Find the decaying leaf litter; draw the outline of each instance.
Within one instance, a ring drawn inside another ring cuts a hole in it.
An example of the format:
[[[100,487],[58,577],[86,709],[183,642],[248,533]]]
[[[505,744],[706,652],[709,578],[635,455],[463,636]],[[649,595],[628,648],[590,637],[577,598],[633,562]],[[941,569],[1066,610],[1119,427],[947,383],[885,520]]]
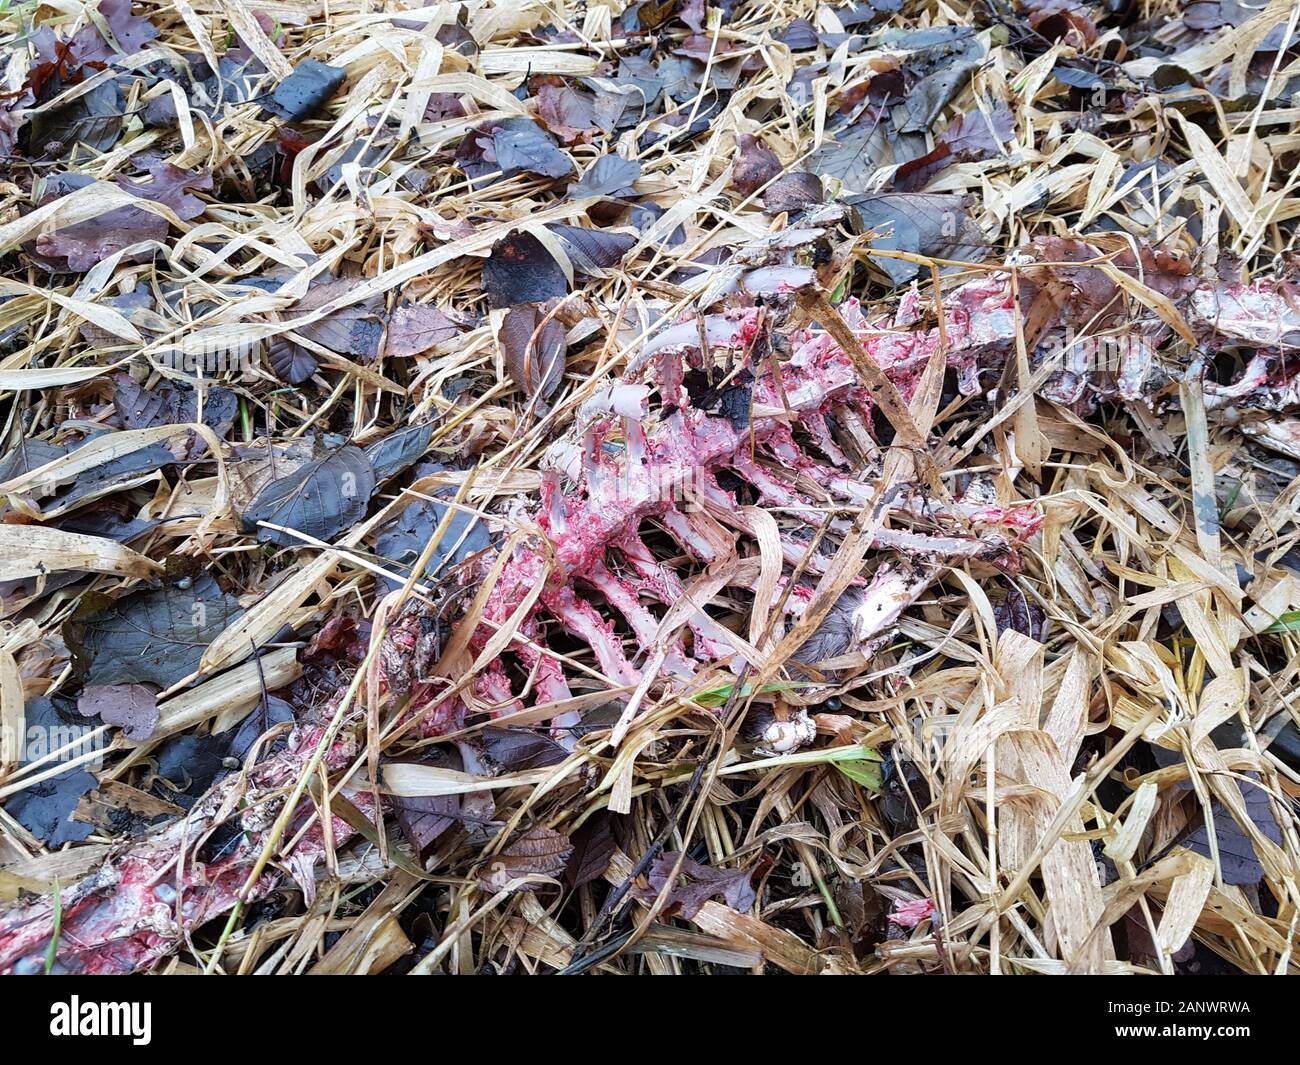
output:
[[[1300,288],[1294,286],[1300,10],[1288,3],[749,3],[273,4],[74,2],[5,7],[0,388],[5,402],[0,647],[0,971],[282,972],[1283,973],[1291,970],[1297,927],[1300,412]]]

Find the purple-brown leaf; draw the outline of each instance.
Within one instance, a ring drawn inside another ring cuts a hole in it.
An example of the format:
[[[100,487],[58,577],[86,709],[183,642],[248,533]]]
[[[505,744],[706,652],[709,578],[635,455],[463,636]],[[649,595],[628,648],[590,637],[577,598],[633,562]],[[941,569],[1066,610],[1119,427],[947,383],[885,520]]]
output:
[[[543,825],[534,825],[504,847],[480,873],[480,879],[486,889],[493,892],[504,890],[513,880],[528,876],[542,876],[557,879],[563,872],[573,848],[568,838]]]
[[[751,885],[751,869],[719,870],[703,865],[677,853],[664,853],[652,865],[648,874],[650,889],[639,888],[635,891],[641,899],[650,900],[656,898],[667,884],[679,857],[682,859],[677,879],[668,892],[663,916],[677,915],[690,920],[707,901],[716,897],[722,897],[726,904],[735,910],[746,911],[752,906],[756,898],[756,893]]]
[[[97,717],[106,724],[120,726],[126,738],[137,741],[147,739],[159,722],[159,714],[156,694],[149,688],[139,684],[119,684],[86,687],[79,696],[77,705],[79,713],[86,717]]]

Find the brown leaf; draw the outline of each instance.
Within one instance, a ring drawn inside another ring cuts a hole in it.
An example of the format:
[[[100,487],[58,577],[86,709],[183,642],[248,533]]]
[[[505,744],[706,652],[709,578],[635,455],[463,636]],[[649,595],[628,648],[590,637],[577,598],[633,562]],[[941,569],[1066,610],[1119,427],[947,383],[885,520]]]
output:
[[[568,838],[543,825],[534,825],[500,851],[480,873],[481,882],[486,889],[493,892],[503,890],[515,879],[527,876],[540,876],[558,878],[563,872],[573,848]]]
[[[743,196],[748,197],[780,174],[783,168],[779,157],[761,141],[749,134],[741,134],[738,139],[739,149],[732,179],[733,183]]]
[[[1014,118],[1009,110],[1001,109],[986,117],[980,111],[957,116],[949,126],[937,139],[935,147],[931,152],[903,164],[895,171],[894,182],[896,188],[905,192],[921,190],[938,172],[955,163],[983,160],[1001,154],[1003,144],[1011,139],[1014,133]]]
[[[715,897],[722,897],[728,906],[739,911],[749,910],[756,898],[756,893],[751,885],[752,868],[736,870],[717,870],[694,861],[677,853],[664,853],[653,863],[648,874],[650,888],[636,888],[636,894],[646,901],[657,897],[666,885],[679,857],[683,859],[676,882],[669,891],[662,915],[692,918],[706,902]]]
[[[545,400],[556,391],[563,377],[567,347],[566,329],[556,318],[545,319],[547,305],[527,304],[509,308],[501,325],[499,336],[506,368],[511,378],[526,396]]]
[[[457,337],[460,333],[459,327],[441,311],[429,304],[402,305],[393,312],[384,345],[385,355],[392,357],[410,357],[422,354]]]
[[[157,725],[159,718],[156,694],[149,688],[139,684],[117,684],[85,687],[79,696],[77,705],[79,713],[86,717],[99,717],[104,723],[121,727],[125,736],[132,740],[146,740]]]
[[[117,183],[121,188],[135,196],[162,204],[170,209],[182,220],[190,220],[202,214],[206,207],[203,201],[190,194],[190,190],[209,191],[212,187],[212,176],[210,170],[194,171],[184,170],[162,160],[150,159],[144,164],[151,180],[117,178]]]
[[[823,194],[821,180],[816,174],[805,171],[795,171],[776,178],[768,187],[763,196],[764,209],[769,214],[793,213],[822,202]]]
[[[546,84],[541,86],[536,96],[539,119],[548,130],[567,144],[590,143],[600,126],[596,118],[594,96],[569,88]]]
[[[583,824],[571,837],[574,850],[565,873],[565,879],[570,888],[576,888],[600,879],[607,869],[618,847],[612,832],[612,816],[606,811],[602,811]]]

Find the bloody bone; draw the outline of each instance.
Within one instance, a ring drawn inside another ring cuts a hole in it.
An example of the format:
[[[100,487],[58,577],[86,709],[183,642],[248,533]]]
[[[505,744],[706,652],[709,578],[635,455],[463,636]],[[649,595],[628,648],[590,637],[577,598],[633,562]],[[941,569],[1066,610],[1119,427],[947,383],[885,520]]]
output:
[[[655,559],[640,530],[646,520],[655,520],[687,556],[706,564],[732,552],[737,533],[752,533],[751,523],[718,478],[725,471],[752,485],[764,506],[782,508],[808,527],[823,524],[822,505],[855,506],[875,500],[871,485],[854,480],[826,422],[841,408],[870,425],[873,400],[851,358],[824,331],[804,329],[792,336],[793,357],[776,372],[767,366],[750,367],[752,349],[763,327],[763,311],[753,308],[730,314],[714,314],[672,326],[646,345],[623,382],[599,391],[578,411],[576,435],[553,446],[544,460],[541,502],[534,519],[549,544],[522,545],[505,566],[484,610],[489,622],[503,625],[541,580],[546,583],[528,620],[530,664],[547,658],[542,624],[549,619],[590,647],[603,674],[618,685],[635,685],[641,677],[613,623],[575,588],[575,581],[592,586],[627,626],[640,654],[649,654],[658,623],[642,600],[671,605],[683,595],[679,578]],[[867,322],[855,300],[844,304],[844,319],[905,399],[911,397],[921,373],[945,341],[948,361],[959,367],[968,386],[977,379],[979,351],[1004,344],[1015,334],[1009,287],[997,279],[971,283],[953,293],[945,329],[909,330]],[[957,533],[938,536],[909,530],[882,529],[875,545],[928,559],[1008,556],[1017,540],[1036,531],[1040,519],[1030,509],[959,505],[942,515]],[[755,373],[749,423],[694,405],[685,384],[689,367],[712,368],[719,352],[734,353],[739,368]],[[670,675],[690,675],[693,661],[713,661],[736,653],[725,632],[701,610],[690,620],[691,646],[679,639],[665,650],[664,671]],[[518,706],[504,671],[492,667],[478,680],[476,695],[487,705],[510,710]],[[807,545],[787,535],[781,540],[785,560],[795,566],[809,553]],[[635,380],[646,371],[657,388],[659,411],[650,410],[651,387]],[[568,696],[562,677],[547,674],[547,691]],[[485,625],[474,639],[481,649],[493,630]],[[820,491],[823,503],[800,488],[800,480]],[[805,448],[794,431],[806,430],[813,444]]]
[[[62,892],[56,971],[92,974],[125,974],[146,969],[181,946],[195,928],[230,911],[261,852],[284,799],[282,791],[291,785],[310,759],[322,733],[319,727],[301,727],[291,734],[286,748],[253,768],[246,778],[233,773],[208,792],[185,816],[149,839],[126,847],[85,878]],[[0,973],[33,974],[42,972],[54,927],[53,899],[44,897],[0,910]],[[286,840],[303,833],[284,858],[284,867],[309,896],[314,892],[313,870],[326,852],[325,836],[312,804],[303,801],[290,822]],[[262,899],[285,878],[281,870],[269,866],[244,901]],[[346,764],[354,745],[343,740],[328,751],[325,764],[336,771]],[[333,816],[331,827],[336,846],[346,841],[354,831],[343,819]],[[359,793],[350,798],[359,809],[373,810],[369,794]]]
[[[544,467],[540,504],[533,515],[538,535],[550,540],[551,569],[541,542],[520,548],[504,566],[488,601],[487,618],[502,624],[544,577],[546,586],[509,651],[531,675],[533,699],[543,705],[568,698],[566,675],[546,644],[547,625],[557,623],[592,647],[602,672],[622,684],[639,677],[614,626],[574,585],[577,580],[597,590],[643,650],[658,627],[643,602],[674,603],[684,595],[681,578],[655,554],[640,532],[643,521],[654,519],[688,556],[703,564],[717,560],[755,529],[718,478],[726,472],[752,484],[765,504],[790,511],[781,546],[787,563],[820,572],[803,536],[827,519],[822,500],[853,506],[875,499],[871,484],[851,468],[831,423],[870,448],[871,403],[848,356],[821,330],[798,330],[790,337],[793,354],[775,377],[766,360],[755,360],[751,425],[691,404],[686,369],[713,365],[716,353],[732,353],[744,365],[766,323],[753,308],[673,325],[647,345],[623,384],[596,395],[580,415],[577,435],[553,448]],[[300,776],[320,738],[319,726],[302,726],[290,735],[287,746],[241,777],[227,777],[180,820],[147,839],[121,849],[89,876],[63,891],[57,966],[70,972],[123,973],[146,969],[181,945],[198,925],[229,912],[263,848],[287,786]],[[908,490],[888,501],[893,514],[943,529],[938,535],[912,528],[883,529],[875,547],[912,559],[910,564],[884,563],[835,617],[842,627],[798,657],[809,664],[846,644],[870,648],[923,591],[939,560],[972,555],[1007,556],[1042,520],[1032,507],[1003,507],[977,490],[943,504]],[[905,295],[894,321],[869,322],[853,300],[840,309],[866,351],[908,398],[929,358],[942,350],[964,393],[974,394],[1014,341],[1015,318],[1007,282],[992,277],[956,289],[945,302],[946,350],[937,329],[910,329],[926,311],[918,294]],[[1205,336],[1283,350],[1291,344],[1296,314],[1289,287],[1259,282],[1227,300],[1194,302],[1193,326]],[[427,735],[455,728],[465,710],[461,700],[440,698],[423,677],[437,647],[416,613],[397,619],[381,649],[380,664],[390,690],[411,694]],[[53,933],[53,905],[44,898],[0,909],[0,972],[40,971]],[[724,659],[733,652],[728,633],[701,611],[690,622],[691,639],[668,647],[662,666],[669,678],[691,672],[695,661]],[[303,802],[291,822],[292,849],[280,859],[304,890],[312,891],[311,871],[326,849],[313,804]],[[508,708],[520,699],[500,658],[491,664],[475,694],[491,707]],[[778,749],[792,749],[812,737],[797,718],[765,740]],[[1244,403],[1277,374],[1269,353],[1234,399]],[[287,874],[271,865],[245,901],[266,896]],[[326,765],[335,771],[350,763],[353,745],[344,739],[327,752]],[[809,588],[796,584],[787,600],[791,614],[806,606]],[[353,830],[338,817],[331,822],[335,845],[345,844]],[[645,372],[658,388],[659,410],[651,413]],[[214,846],[220,825],[235,825],[224,848]],[[480,650],[491,633],[485,624],[472,637]],[[368,813],[367,796],[358,792],[351,801]],[[235,808],[241,795],[254,801],[243,813]],[[709,353],[698,349],[703,329]]]
[[[597,590],[643,649],[654,637],[657,621],[642,602],[676,603],[684,593],[681,579],[642,539],[641,522],[655,518],[689,557],[706,564],[732,551],[736,536],[753,530],[717,477],[727,470],[755,486],[766,504],[794,507],[806,529],[823,518],[798,481],[850,505],[871,490],[855,480],[827,424],[839,409],[870,425],[870,399],[848,357],[820,331],[797,332],[794,354],[778,380],[760,366],[754,386],[751,427],[692,405],[684,383],[688,364],[702,365],[707,355],[698,349],[701,326],[711,349],[731,349],[744,358],[763,324],[757,310],[671,327],[648,347],[641,367],[651,368],[661,404],[657,417],[649,413],[650,388],[631,379],[593,397],[579,415],[577,436],[552,449],[546,460],[535,524],[551,545],[523,547],[506,563],[487,603],[487,619],[502,624],[544,576],[546,585],[510,651],[532,676],[534,698],[543,705],[570,697],[566,676],[544,642],[547,623],[557,623],[591,647],[601,671],[618,684],[635,683],[639,676],[613,623],[574,587],[577,579]],[[193,928],[229,912],[264,846],[286,787],[303,771],[319,738],[319,728],[302,727],[291,734],[287,748],[250,771],[244,788],[235,775],[218,785],[181,820],[156,835],[124,849],[63,894],[58,966],[71,972],[123,973],[145,969],[183,944]],[[963,526],[961,535],[883,530],[877,545],[924,558],[1004,553],[1037,522],[1024,507],[1006,512],[980,505],[942,516]],[[456,726],[465,709],[460,699],[439,698],[422,665],[436,652],[417,614],[398,618],[381,647],[380,664],[390,690],[411,694],[427,735]],[[1011,320],[1004,288],[983,282],[960,291],[951,309],[948,358],[973,373],[977,348],[1005,339]],[[906,397],[940,342],[936,329],[912,333],[871,325],[852,302],[844,315]],[[40,970],[53,932],[53,906],[48,898],[0,911],[0,972]],[[698,661],[727,658],[734,652],[728,633],[701,611],[689,622],[690,646],[679,640],[662,658],[666,675],[686,676]],[[289,830],[304,834],[282,861],[306,891],[326,844],[313,805],[303,802]],[[477,680],[475,696],[492,707],[508,708],[520,699],[500,658]],[[902,599],[895,570],[884,569],[875,583],[896,598],[888,624],[926,583],[909,579]],[[203,845],[222,824],[238,826],[224,852],[209,856]],[[284,879],[284,872],[271,866],[244,901],[263,897]],[[336,770],[348,763],[352,744],[341,740],[327,753],[326,764]],[[781,547],[791,565],[807,554],[807,544],[787,535]],[[334,843],[342,846],[353,834],[346,822],[333,818]],[[792,613],[806,605],[808,588],[796,586],[788,598]],[[819,453],[804,448],[793,433],[805,429]],[[864,618],[859,628],[863,642],[880,633]],[[480,650],[491,631],[481,625],[472,640]],[[234,808],[241,794],[254,802],[243,814]],[[364,810],[366,796],[352,797]]]

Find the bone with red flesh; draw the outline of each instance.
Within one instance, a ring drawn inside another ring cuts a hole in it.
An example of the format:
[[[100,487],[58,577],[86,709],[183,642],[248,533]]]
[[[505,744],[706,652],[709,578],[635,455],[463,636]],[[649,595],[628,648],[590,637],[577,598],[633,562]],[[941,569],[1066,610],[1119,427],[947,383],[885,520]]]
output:
[[[597,562],[589,571],[588,578],[614,609],[622,614],[642,648],[653,646],[658,626],[657,618],[641,603],[636,589],[616,576],[602,563]],[[669,673],[686,677],[693,675],[694,669],[687,660],[678,640],[667,649],[663,669]]]
[[[475,679],[475,694],[479,701],[486,704],[486,708],[499,715],[524,709],[522,705],[513,695],[510,680],[500,659],[493,660]]]
[[[729,545],[720,544],[711,534],[711,529],[703,524],[706,516],[700,512],[684,513],[675,507],[667,507],[659,517],[660,522],[679,546],[697,560],[706,564],[714,562]]]
[[[571,589],[575,577],[605,585],[606,597],[645,645],[649,617],[636,599],[640,591],[610,574],[605,555],[614,543],[634,535],[644,518],[657,518],[687,553],[708,562],[724,547],[707,535],[701,519],[678,511],[672,502],[692,487],[712,502],[735,507],[713,480],[715,469],[729,466],[757,488],[766,502],[790,508],[812,525],[824,518],[787,480],[749,459],[750,439],[771,449],[784,463],[845,498],[865,500],[870,491],[818,462],[800,450],[783,416],[755,416],[750,432],[737,431],[729,420],[683,406],[648,431],[643,424],[646,390],[625,384],[597,393],[580,409],[581,449],[558,449],[542,484],[542,504],[536,519],[552,541],[554,562],[540,603],[574,635],[592,645],[603,672],[621,683],[635,674],[611,625]],[[834,403],[847,403],[865,413],[871,402],[851,359],[825,333],[805,333],[778,384],[770,372],[761,372],[755,384],[756,401],[819,421]],[[760,326],[757,310],[735,316],[711,315],[671,327],[645,347],[637,364],[653,366],[666,399],[675,394],[684,353],[699,346],[701,331],[710,346],[743,350]],[[985,280],[955,291],[947,326],[948,353],[1001,342],[1012,336],[1006,283]],[[868,323],[851,300],[844,315],[880,366],[897,371],[905,398],[941,341],[938,329],[902,333]],[[524,548],[507,564],[489,601],[488,617],[499,622],[507,618],[541,575],[540,552]],[[988,550],[987,543],[894,534],[894,541],[929,554],[970,555]],[[787,541],[782,550],[793,565],[806,553],[800,544]],[[622,453],[610,454],[605,444],[621,425]],[[562,488],[560,469],[577,485],[571,492]],[[669,590],[661,576],[659,592]]]
[[[538,522],[555,537],[555,566],[541,601],[544,609],[593,647],[602,669],[617,683],[632,684],[637,678],[611,625],[571,590],[574,577],[599,578],[608,546],[616,544],[637,572],[643,589],[669,603],[682,594],[679,580],[657,564],[634,536],[642,519],[664,515],[666,495],[704,474],[708,481],[748,440],[723,419],[683,410],[645,438],[632,418],[623,455],[645,460],[632,469],[604,454],[605,425],[588,434],[582,490],[568,495],[555,477],[544,482]],[[237,784],[232,777],[164,833],[131,848],[97,877],[65,892],[60,962],[69,969],[124,973],[146,967],[183,941],[168,898],[181,845],[198,839]],[[187,927],[229,911],[264,843],[266,826],[244,828],[231,854],[205,866],[187,861],[183,876],[181,918]],[[782,371],[783,390],[794,409],[820,417],[832,402],[844,401],[859,385],[852,363],[832,346],[821,342]],[[12,907],[0,921],[0,969],[10,969],[42,957],[52,933],[52,908],[48,902]],[[545,573],[545,553],[524,547],[506,563],[485,609],[488,619],[502,624]],[[411,703],[424,715],[422,732],[433,733],[455,726],[464,710],[459,698],[444,696],[442,684],[414,679]],[[252,771],[258,787],[284,786],[300,773],[319,734],[303,731],[288,748]],[[559,664],[537,648],[516,645],[514,653],[535,672],[537,696],[544,701],[560,701],[570,695]],[[750,314],[738,322],[708,321],[708,340],[744,348],[752,338],[758,316]],[[307,831],[290,857],[295,868],[308,867],[324,850],[324,836],[318,824]],[[494,663],[480,684],[480,694],[505,704],[513,701],[506,674]],[[703,520],[688,517],[687,526],[668,518],[687,547],[704,554],[710,539],[697,535]],[[725,641],[710,642],[705,629],[717,625],[704,616],[696,622],[695,649],[720,657],[726,653]],[[665,401],[674,399],[673,380],[683,369],[680,355],[660,358]],[[934,339],[888,339],[891,350],[908,346],[908,358],[934,350]],[[257,882],[249,898],[261,897],[281,880],[281,874],[269,872]],[[336,846],[350,838],[352,829],[336,817],[332,827]],[[753,429],[760,438],[779,425],[778,420],[757,418]],[[682,344],[697,343],[699,325],[684,322]],[[774,407],[781,403],[776,388],[762,386],[758,396]],[[480,649],[493,630],[484,625],[474,641]],[[539,640],[531,617],[523,628]],[[823,429],[809,427],[815,436],[828,439]],[[647,632],[643,616],[638,623],[642,638]],[[789,601],[802,603],[798,588]],[[314,808],[304,803],[303,817]]]
[[[244,790],[239,774],[232,774],[204,796],[188,814],[160,833],[121,851],[80,882],[62,891],[57,962],[61,970],[91,974],[126,974],[145,969],[183,944],[186,931],[229,912],[267,841],[267,832],[278,814],[279,803],[255,804],[241,814],[237,805],[241,795],[267,794],[291,785],[305,767],[322,735],[318,727],[296,730],[284,751],[274,754],[252,770]],[[0,973],[42,971],[54,924],[53,899],[44,897],[33,902],[14,904],[0,914]],[[326,841],[317,817],[285,859],[297,871],[309,871],[326,853]],[[220,820],[232,821],[243,830],[233,835],[230,852],[207,864],[197,861],[196,848]],[[245,902],[263,898],[283,880],[283,873],[271,867],[254,884]],[[325,764],[336,770],[349,761],[355,746],[344,740],[328,751]],[[304,800],[292,820],[285,838],[290,840],[317,808]],[[353,834],[353,828],[336,816],[331,825],[334,846],[343,845]],[[369,797],[360,792],[349,799],[365,813],[373,812]],[[180,908],[177,922],[178,857],[185,861],[179,875]]]
[[[1217,338],[1245,341],[1252,346],[1279,349],[1293,349],[1300,346],[1300,285],[1276,279],[1260,279],[1247,284],[1201,285],[1190,297],[1191,325],[1218,343]]]
[[[653,553],[634,531],[630,531],[615,542],[616,548],[638,575],[638,591],[665,605],[672,605],[681,601],[686,595],[684,585],[676,574],[654,558]],[[733,652],[720,625],[702,611],[697,611],[688,622],[688,627],[692,633],[694,658],[704,660],[717,660],[728,656]]]
[[[522,664],[531,674],[538,702],[542,704],[563,702],[573,698],[562,665],[546,648],[535,621],[521,626],[521,635],[526,638],[512,645],[512,649]]]
[[[626,658],[621,641],[612,624],[602,617],[593,605],[577,595],[572,587],[551,585],[542,595],[541,601],[569,632],[592,647],[601,669],[612,682],[619,685],[635,685],[640,679],[639,673]]]
[[[835,442],[825,416],[821,411],[809,411],[800,420],[822,451],[835,466],[843,468],[850,465],[849,459]]]

